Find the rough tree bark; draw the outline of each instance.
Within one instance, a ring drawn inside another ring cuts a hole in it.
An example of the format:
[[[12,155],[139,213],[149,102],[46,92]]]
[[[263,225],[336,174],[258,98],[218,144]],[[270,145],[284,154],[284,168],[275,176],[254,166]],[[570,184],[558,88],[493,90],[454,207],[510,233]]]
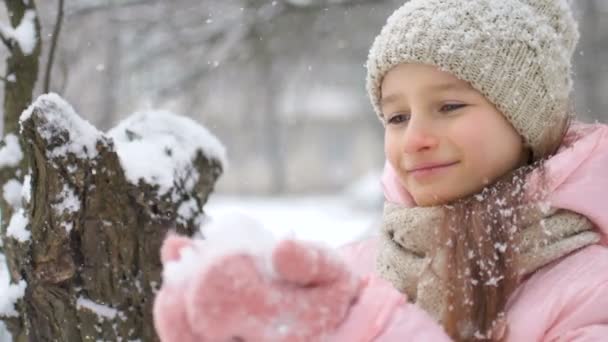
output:
[[[31,109],[31,115],[22,117],[22,137],[25,144],[25,154],[31,167],[31,199],[24,204],[24,213],[29,222],[30,239],[22,242],[9,238],[5,252],[13,280],[26,279],[27,287],[19,308],[22,326],[17,341],[122,341],[132,340],[157,341],[152,324],[151,303],[161,280],[160,246],[169,229],[191,236],[197,228],[204,204],[222,170],[221,162],[204,155],[202,151],[198,151],[189,165],[184,168],[169,192],[160,195],[157,185],[144,183],[132,184],[127,180],[112,140],[99,131],[94,151],[87,151],[87,147],[74,140],[84,133],[77,130],[84,125],[79,117],[67,113],[63,104],[48,96],[37,100]],[[180,205],[193,200],[196,204],[195,212],[189,214],[187,220],[179,216]]]

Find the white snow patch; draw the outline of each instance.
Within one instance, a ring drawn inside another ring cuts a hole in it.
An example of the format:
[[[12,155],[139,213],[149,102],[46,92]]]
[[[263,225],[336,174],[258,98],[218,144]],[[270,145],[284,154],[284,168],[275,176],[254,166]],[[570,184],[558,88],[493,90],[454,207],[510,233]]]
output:
[[[26,228],[28,223],[28,219],[25,215],[24,209],[19,209],[13,213],[6,231],[6,235],[12,237],[21,242],[25,242],[29,240],[31,235],[29,231]]]
[[[488,286],[498,286],[498,282],[500,282],[503,278],[503,276],[499,276],[497,277],[492,277],[488,280],[486,281],[485,285]]]
[[[84,308],[89,310],[101,317],[110,319],[114,319],[118,313],[118,310],[103,304],[99,304],[89,299],[85,298],[81,296],[77,300],[76,304],[78,309]]]
[[[238,253],[244,253],[259,256],[263,263],[260,268],[268,274],[272,274],[271,254],[277,241],[276,237],[262,226],[258,221],[238,212],[232,212],[227,215],[223,215],[216,220],[212,220],[203,227],[205,239],[193,239],[191,245],[180,249],[180,259],[166,263],[163,270],[163,279],[169,283],[178,284],[190,278],[198,269],[204,269],[206,265],[223,256]]]
[[[23,199],[24,199],[26,203],[29,203],[31,199],[31,189],[32,191],[31,184],[31,174],[27,174],[24,178],[24,179],[22,187],[22,193],[21,195]]]
[[[23,297],[27,283],[23,280],[16,284],[10,284],[10,276],[8,272],[8,268],[6,266],[6,261],[4,255],[0,253],[0,295],[0,316],[11,317],[18,316],[14,306],[17,300]],[[0,332],[0,337],[3,335]]]
[[[73,107],[58,95],[53,93],[50,93],[39,96],[34,103],[27,108],[22,114],[19,121],[22,123],[30,118],[35,107],[42,108],[44,112],[44,117],[46,124],[37,127],[39,133],[48,143],[58,131],[68,130],[70,137],[69,141],[64,144],[58,146],[51,150],[49,157],[53,158],[64,156],[68,153],[72,153],[81,158],[93,158],[97,156],[96,144],[102,137],[102,133],[99,131],[87,121],[78,116]]]
[[[193,218],[195,214],[197,214],[198,210],[197,201],[193,198],[190,199],[181,203],[178,209],[177,214],[178,214],[177,221],[180,223],[184,224],[189,220]]]
[[[27,10],[24,14],[20,24],[15,28],[4,24],[0,24],[0,30],[5,38],[15,40],[19,45],[22,52],[26,55],[30,55],[34,51],[36,44],[36,37],[35,26],[36,12],[33,10]]]
[[[225,147],[205,128],[191,119],[163,111],[136,112],[107,133],[113,138],[120,161],[128,180],[137,185],[140,179],[149,184],[158,185],[160,195],[164,194],[175,185],[175,182],[191,163],[197,150],[201,150],[207,158],[219,160],[225,170],[227,166]]]
[[[70,233],[73,228],[73,222],[63,222],[62,225],[68,234]]]
[[[76,193],[71,187],[66,184],[65,183],[62,191],[58,196],[57,203],[52,204],[52,207],[58,215],[62,215],[66,211],[68,214],[78,212],[80,209],[80,201]],[[69,234],[73,228],[73,222],[62,222],[61,225],[66,231]]]
[[[9,133],[4,137],[5,145],[0,150],[0,168],[7,167],[14,167],[19,164],[23,157],[23,153],[19,144],[18,138],[14,133]]]
[[[70,213],[76,212],[80,210],[80,202],[78,197],[75,192],[71,187],[66,184],[65,183],[61,193],[59,194],[58,203],[52,205],[53,209],[59,214],[64,213],[62,212],[66,211]]]
[[[22,193],[22,183],[15,179],[11,179],[6,183],[4,184],[3,189],[3,196],[4,200],[8,203],[14,208],[21,208],[22,204],[21,205]]]
[[[501,253],[505,253],[505,252],[507,248],[507,244],[505,243],[495,243],[493,247]]]

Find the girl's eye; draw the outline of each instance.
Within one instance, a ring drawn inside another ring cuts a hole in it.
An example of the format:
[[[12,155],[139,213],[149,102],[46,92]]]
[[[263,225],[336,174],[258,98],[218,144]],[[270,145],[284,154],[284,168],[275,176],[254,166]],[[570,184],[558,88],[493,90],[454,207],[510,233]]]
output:
[[[443,106],[442,106],[440,110],[442,112],[450,112],[466,106],[463,104],[447,104]]]
[[[388,121],[389,124],[399,124],[405,122],[409,120],[409,115],[405,114],[397,114],[390,117],[390,119]]]

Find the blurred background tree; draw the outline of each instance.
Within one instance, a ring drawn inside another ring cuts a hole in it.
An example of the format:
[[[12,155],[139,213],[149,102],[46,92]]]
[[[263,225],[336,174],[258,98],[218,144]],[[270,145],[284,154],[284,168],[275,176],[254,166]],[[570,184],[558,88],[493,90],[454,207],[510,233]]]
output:
[[[99,128],[107,129],[132,112],[154,108],[164,108],[193,118],[209,127],[226,145],[231,166],[219,183],[218,190],[223,193],[267,194],[328,193],[340,189],[373,170],[381,169],[383,157],[382,131],[367,101],[364,86],[364,64],[369,46],[390,13],[402,4],[404,0],[172,0],[65,0],[64,25],[58,46],[50,89],[62,95]],[[573,1],[583,37],[576,58],[576,102],[580,117],[585,121],[606,120],[608,81],[608,11],[608,0]],[[44,1],[39,4],[43,39],[50,41],[57,12],[56,1]]]

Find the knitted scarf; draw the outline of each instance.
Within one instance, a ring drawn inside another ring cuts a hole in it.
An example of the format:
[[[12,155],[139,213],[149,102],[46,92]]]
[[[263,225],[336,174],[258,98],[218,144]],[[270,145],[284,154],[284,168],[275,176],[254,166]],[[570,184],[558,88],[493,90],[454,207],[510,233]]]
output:
[[[382,277],[389,281],[400,291],[407,294],[408,300],[422,308],[441,324],[447,305],[447,285],[444,281],[446,261],[445,252],[449,245],[438,249],[437,236],[445,212],[444,207],[414,207],[410,208],[387,202],[384,209],[379,250],[377,261],[377,270]],[[518,251],[514,260],[517,271],[522,277],[530,274],[541,267],[566,255],[582,247],[598,242],[601,236],[593,230],[591,222],[584,217],[570,211],[550,209],[551,210],[537,211],[537,215],[528,215],[528,222],[523,222],[518,230],[513,232],[515,239],[510,240],[517,244],[514,250]]]

